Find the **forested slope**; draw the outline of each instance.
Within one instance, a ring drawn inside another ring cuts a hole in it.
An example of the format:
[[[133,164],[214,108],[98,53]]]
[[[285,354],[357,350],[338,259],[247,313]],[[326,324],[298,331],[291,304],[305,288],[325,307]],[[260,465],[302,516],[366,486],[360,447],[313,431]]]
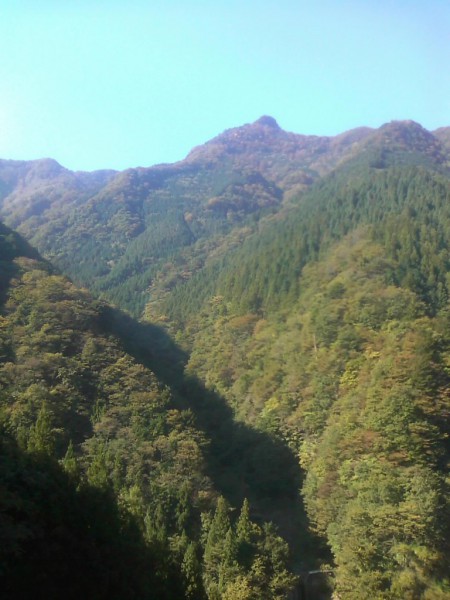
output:
[[[392,144],[393,128],[389,128],[361,155],[318,183],[285,218],[274,219],[227,258],[177,289],[164,306],[179,337],[192,349],[188,368],[226,398],[240,420],[251,423],[293,448],[306,472],[303,493],[312,524],[328,540],[336,562],[337,591],[346,599],[448,598],[450,592],[447,568],[449,561],[449,385],[450,337],[448,331],[449,306],[450,186],[445,159],[433,141],[416,129],[419,143]]]
[[[0,321],[0,423],[2,452],[0,475],[2,484],[1,513],[0,587],[11,597],[88,598],[235,598],[233,589],[243,589],[248,597],[283,598],[296,581],[287,569],[289,554],[286,544],[262,516],[252,522],[246,494],[267,509],[264,496],[281,497],[286,493],[274,472],[260,480],[261,489],[253,491],[250,470],[256,472],[248,453],[241,454],[245,444],[256,453],[275,446],[264,435],[233,429],[231,419],[222,420],[223,433],[214,441],[210,440],[206,413],[199,414],[197,404],[208,400],[199,383],[183,381],[180,373],[179,388],[185,387],[185,396],[159,379],[142,358],[146,352],[158,369],[159,355],[156,331],[154,342],[145,335],[145,348],[136,351],[136,359],[122,349],[137,340],[119,340],[114,332],[132,327],[128,318],[93,300],[44,262],[15,234],[3,226],[0,235],[2,298]],[[218,445],[228,433],[227,460],[217,455]]]
[[[337,595],[344,600],[441,600],[450,597],[449,413],[450,409],[450,183],[447,127],[430,133],[414,122],[393,122],[375,130],[363,128],[330,139],[284,133],[273,120],[265,116],[256,123],[225,132],[175,165],[82,175],[83,183],[53,162],[18,167],[8,163],[8,178],[3,174],[3,214],[65,272],[129,310],[148,319],[141,323],[72,286],[15,233],[2,226],[0,233],[1,271],[0,363],[2,440],[4,453],[6,552],[1,556],[10,587],[41,564],[36,558],[49,539],[61,561],[50,584],[58,588],[80,550],[89,546],[93,563],[101,570],[102,597],[121,597],[129,565],[121,557],[139,555],[128,597],[175,597],[225,599],[285,598],[295,583],[287,565],[304,572],[322,566],[334,571]],[[33,525],[47,493],[54,495],[56,506],[74,505],[79,536],[58,508]],[[85,512],[96,513],[99,501],[106,509],[95,528]],[[18,514],[12,507],[21,497],[32,498]],[[47,186],[43,168],[51,171],[53,184]],[[275,522],[289,547],[269,522]]]
[[[304,136],[283,131],[271,117],[263,117],[254,123],[229,130],[191,152],[186,159],[175,164],[132,169],[121,172],[72,173],[51,160],[27,162],[0,160],[0,215],[8,225],[16,229],[46,257],[79,284],[139,316],[148,300],[165,297],[177,283],[187,280],[215,254],[225,254],[249,235],[264,216],[278,211],[296,191],[303,190],[346,157],[351,156],[371,131],[365,127],[334,137]]]

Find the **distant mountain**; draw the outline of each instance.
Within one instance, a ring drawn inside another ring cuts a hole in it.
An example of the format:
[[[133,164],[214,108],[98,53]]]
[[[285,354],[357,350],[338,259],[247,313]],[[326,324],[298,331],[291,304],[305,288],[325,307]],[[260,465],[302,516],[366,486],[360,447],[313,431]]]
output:
[[[370,165],[377,168],[398,165],[419,165],[433,167],[449,165],[448,151],[438,137],[429,132],[413,121],[394,121],[384,125],[374,132],[365,142],[362,147],[363,153],[368,154],[371,161]]]
[[[22,161],[0,160],[0,200],[3,212],[9,216],[9,221],[12,226],[26,222],[34,217],[41,224],[41,217],[49,210],[54,212],[67,210],[75,204],[83,202],[87,198],[98,192],[115,173],[114,171],[99,171],[92,173],[79,172],[75,173],[64,168],[51,158],[33,161]]]
[[[155,577],[132,559],[136,598],[153,582],[161,596],[220,600],[285,598],[294,585],[286,545],[267,521],[276,522],[290,546],[292,563],[312,596],[310,569],[327,571],[317,578],[344,600],[443,600],[449,597],[450,481],[450,128],[429,132],[413,121],[394,121],[376,129],[360,128],[335,137],[302,136],[284,131],[267,115],[256,122],[227,131],[194,150],[182,162],[119,172],[71,173],[53,161],[0,162],[1,215],[23,233],[29,243],[5,226],[0,226],[0,431],[8,459],[0,464],[9,487],[0,516],[6,524],[7,548],[1,556],[13,577],[11,590],[21,579],[21,565],[36,567],[42,528],[57,545],[74,535],[58,509],[36,527],[32,518],[49,488],[47,458],[66,478],[55,498],[79,493],[88,513],[104,493],[114,532],[121,528],[123,545],[105,556],[103,520],[94,529],[100,543],[93,557],[107,574],[129,554],[130,544],[155,567]],[[104,296],[144,319],[140,322],[88,294]],[[15,499],[24,495],[34,500],[24,512],[15,512]],[[69,558],[86,546],[90,520]],[[22,531],[37,541],[30,555]],[[78,290],[60,271],[91,291]],[[42,476],[37,483],[29,476],[35,467]],[[40,260],[30,240],[48,261]],[[50,482],[62,480],[54,471]],[[61,574],[67,564],[57,562]]]
[[[220,293],[245,307],[268,306],[267,297],[270,305],[280,305],[287,294],[296,295],[301,267],[323,250],[324,241],[330,242],[330,236],[340,235],[369,217],[370,211],[382,218],[383,211],[395,211],[400,209],[399,204],[382,201],[371,205],[366,196],[359,204],[367,203],[367,215],[352,205],[360,194],[359,186],[366,186],[369,199],[371,187],[384,184],[374,183],[393,169],[421,168],[446,176],[450,165],[448,153],[438,139],[415,122],[409,121],[399,122],[393,121],[376,130],[370,131],[334,169],[320,178],[306,190],[281,206],[277,213],[260,221],[256,235],[250,231],[240,249],[235,246],[208,261],[205,269],[197,271],[193,280],[181,281],[159,305],[158,311],[151,302],[148,311],[149,315],[161,314],[183,319],[187,310],[198,311],[205,299]],[[248,285],[242,287],[242,281],[246,281]]]
[[[281,129],[272,117],[264,116],[254,123],[231,129],[226,131],[209,142],[192,150],[186,159],[186,163],[217,165],[231,162],[235,167],[255,169],[286,192],[298,191],[332,169],[339,163],[353,154],[372,130],[368,128],[358,128],[334,137],[314,136],[307,136],[287,132]]]
[[[450,150],[450,127],[443,127],[434,131],[433,134],[441,143],[445,148],[447,152]]]
[[[74,280],[137,314],[141,312],[150,296],[158,298],[201,267],[211,254],[226,252],[249,234],[260,219],[279,210],[287,200],[306,189],[322,175],[356,152],[372,130],[361,128],[333,138],[298,135],[282,131],[271,117],[263,117],[252,124],[229,130],[204,145],[193,150],[183,162],[116,172],[72,173],[50,159],[28,162],[0,161],[0,214],[7,224],[14,227]]]

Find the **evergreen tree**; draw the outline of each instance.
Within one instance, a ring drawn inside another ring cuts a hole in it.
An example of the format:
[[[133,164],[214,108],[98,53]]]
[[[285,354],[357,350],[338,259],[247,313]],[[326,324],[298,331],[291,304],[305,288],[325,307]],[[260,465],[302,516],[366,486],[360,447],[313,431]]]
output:
[[[28,442],[28,450],[32,452],[40,453],[52,456],[55,449],[55,437],[52,425],[52,416],[46,402],[44,402],[39,410],[35,424],[31,426]]]
[[[201,563],[198,557],[198,550],[196,542],[189,542],[186,549],[181,566],[181,570],[183,575],[186,598],[189,600],[201,600],[206,597],[203,586],[202,577],[202,570]]]
[[[72,482],[76,485],[80,481],[81,475],[81,470],[75,455],[73,444],[71,439],[70,441],[66,453],[62,461],[62,465],[65,471],[69,476]]]

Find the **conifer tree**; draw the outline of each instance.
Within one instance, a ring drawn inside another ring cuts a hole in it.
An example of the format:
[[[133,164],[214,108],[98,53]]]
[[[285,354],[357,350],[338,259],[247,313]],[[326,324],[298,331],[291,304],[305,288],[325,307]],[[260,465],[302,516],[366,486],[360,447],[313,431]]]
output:
[[[181,569],[183,575],[186,597],[189,600],[201,600],[206,597],[203,587],[201,572],[201,564],[198,557],[198,553],[197,544],[194,542],[189,542],[182,560]]]
[[[204,551],[204,568],[205,586],[209,593],[218,594],[220,590],[222,568],[222,564],[224,560],[226,542],[228,533],[231,528],[229,514],[229,506],[226,500],[222,496],[218,499],[215,512],[210,526]],[[230,546],[230,539],[228,539],[229,544]]]
[[[72,440],[70,440],[69,445],[63,460],[62,461],[62,465],[64,469],[69,476],[73,483],[78,483],[81,475],[81,471],[76,457],[74,451]]]
[[[36,452],[48,455],[49,456],[53,455],[55,447],[55,441],[52,426],[52,415],[47,405],[44,401],[39,411],[35,424],[31,426],[29,439],[28,442],[28,450],[32,452]]]

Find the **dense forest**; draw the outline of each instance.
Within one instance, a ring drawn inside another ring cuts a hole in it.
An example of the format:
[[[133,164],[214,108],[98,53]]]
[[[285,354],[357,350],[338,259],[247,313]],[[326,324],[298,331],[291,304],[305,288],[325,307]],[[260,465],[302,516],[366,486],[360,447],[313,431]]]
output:
[[[296,581],[288,569],[289,553],[287,545],[261,513],[256,522],[244,491],[248,485],[259,511],[270,510],[271,499],[297,502],[289,480],[298,470],[292,457],[264,435],[254,435],[234,425],[224,409],[193,380],[189,382],[180,375],[179,388],[184,388],[184,398],[161,379],[147,366],[150,360],[164,373],[164,358],[158,359],[158,331],[136,348],[136,337],[119,341],[117,331],[133,328],[127,317],[94,300],[36,257],[20,238],[3,227],[1,235],[3,300],[0,350],[2,473],[1,523],[2,540],[0,581],[11,597],[30,597],[37,584],[43,597],[142,598],[170,598],[235,597],[232,589],[250,590],[260,598],[283,597]],[[273,455],[274,471],[268,467],[254,466],[266,452]],[[210,440],[214,419],[219,420],[223,431]],[[134,344],[134,357],[121,347]],[[281,480],[277,477],[281,465],[288,470]],[[209,401],[208,415],[199,405]]]
[[[373,131],[364,127],[331,139],[284,133],[269,116],[254,123],[228,131],[195,150],[181,163],[122,172],[70,173],[51,160],[32,163],[0,161],[0,212],[6,224],[0,228],[0,358],[1,514],[0,585],[13,598],[29,598],[37,585],[45,598],[174,598],[242,600],[303,597],[351,600],[443,600],[450,597],[450,439],[450,159],[447,127],[430,133],[414,122],[393,122]],[[315,586],[308,574],[319,572]]]
[[[332,138],[299,135],[285,132],[270,117],[263,117],[255,123],[230,130],[191,152],[185,160],[175,164],[127,170],[123,172],[103,171],[91,173],[72,173],[51,160],[31,161],[0,161],[0,219],[20,233],[76,283],[128,310],[135,316],[140,316],[149,298],[164,298],[176,284],[188,279],[212,257],[236,246],[253,231],[261,218],[276,211],[297,192],[306,188],[345,157],[355,151],[354,147],[371,130],[360,129]]]

